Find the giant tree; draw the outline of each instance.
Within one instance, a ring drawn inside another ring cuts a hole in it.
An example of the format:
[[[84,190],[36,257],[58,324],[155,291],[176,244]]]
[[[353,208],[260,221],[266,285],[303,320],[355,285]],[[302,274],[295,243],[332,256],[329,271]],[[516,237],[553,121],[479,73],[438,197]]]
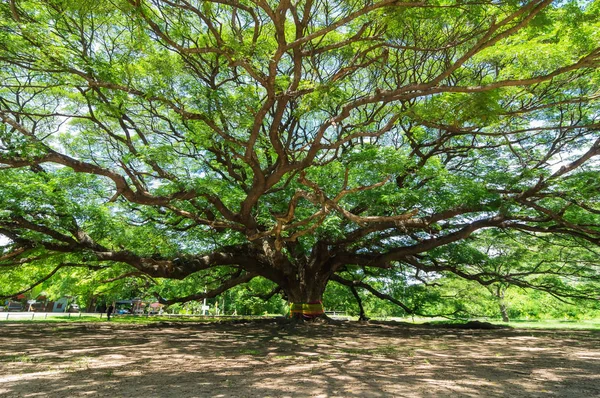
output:
[[[267,279],[294,304],[293,313],[321,311],[318,304],[329,281],[370,291],[412,311],[401,299],[378,291],[363,280],[347,278],[358,273],[394,278],[409,269],[414,275],[450,273],[488,286],[509,277],[512,284],[552,290],[553,286],[528,278],[528,270],[509,275],[472,267],[479,231],[494,230],[523,234],[590,253],[600,242],[598,101],[600,53],[600,6],[590,2],[515,1],[281,0],[105,0],[91,3],[73,0],[11,0],[0,5],[0,232],[5,236],[0,261],[3,270],[44,265],[49,275],[74,266],[118,276],[207,279],[211,289],[198,282],[197,294],[166,298],[167,303],[216,295],[259,276]],[[587,261],[566,271],[574,279],[596,279],[597,263]],[[572,283],[557,293],[576,296],[587,294]],[[563,267],[544,268],[560,278]]]

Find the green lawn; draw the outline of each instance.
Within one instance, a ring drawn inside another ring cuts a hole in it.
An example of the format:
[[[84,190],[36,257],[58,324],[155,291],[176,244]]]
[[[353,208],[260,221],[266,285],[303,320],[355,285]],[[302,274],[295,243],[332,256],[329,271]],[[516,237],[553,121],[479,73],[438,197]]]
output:
[[[534,329],[577,329],[600,330],[600,319],[593,319],[591,320],[517,320],[506,323],[499,321],[491,321],[492,324],[505,325],[515,328]]]
[[[119,315],[111,317],[110,323],[139,324],[147,324],[159,322],[182,322],[222,322],[235,321],[247,319],[261,319],[266,317],[260,316],[252,316],[244,317],[242,316],[234,318],[224,317],[198,316],[188,315],[190,316],[181,315],[169,316],[169,315],[146,317],[148,316],[126,316]],[[69,317],[68,315],[62,316],[53,316],[45,318],[34,317],[34,319],[24,316],[6,319],[0,315],[0,323],[44,323],[67,322],[73,323],[108,322],[105,313],[101,318],[99,314],[92,316],[80,316],[77,314],[73,314]]]
[[[507,323],[500,320],[482,319],[477,319],[482,322],[488,322],[497,325],[507,326],[512,328],[523,329],[558,329],[569,330],[573,329],[590,330],[600,330],[600,319],[576,320],[558,320],[554,319],[542,320],[513,320]],[[426,323],[435,325],[452,324],[459,324],[467,322],[463,320],[451,320],[443,318],[432,318],[418,317],[412,318],[385,318],[389,321],[404,322],[412,324],[424,324]]]
[[[521,329],[556,329],[569,330],[573,329],[590,330],[600,330],[600,319],[593,319],[589,320],[515,320],[507,323],[496,320],[485,320],[493,324],[506,326]],[[196,322],[222,322],[237,321],[247,319],[259,319],[265,317],[237,317],[234,319],[228,318],[193,316],[155,316],[151,317],[139,316],[134,317],[130,316],[116,316],[111,319],[110,323],[131,324],[149,324],[159,322],[171,322],[175,323]],[[97,316],[55,316],[44,319],[15,319],[3,320],[0,317],[0,322],[21,323],[47,323],[66,322],[75,323],[108,322],[105,316],[101,318]],[[463,321],[455,321],[437,318],[436,319],[422,318],[399,318],[389,319],[386,320],[416,324],[428,323],[440,325],[451,323],[463,323]]]

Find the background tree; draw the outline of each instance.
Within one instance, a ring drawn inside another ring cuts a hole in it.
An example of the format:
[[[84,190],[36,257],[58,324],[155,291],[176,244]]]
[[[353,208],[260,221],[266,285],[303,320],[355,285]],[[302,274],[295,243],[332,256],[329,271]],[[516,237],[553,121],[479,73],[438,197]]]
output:
[[[391,300],[409,314],[416,309],[352,275],[394,275],[396,269],[412,268],[414,276],[451,274],[489,286],[506,280],[507,274],[474,268],[480,249],[470,241],[486,230],[510,231],[559,246],[578,247],[586,266],[570,267],[566,275],[578,283],[566,282],[561,266],[543,268],[554,277],[532,283],[535,267],[510,276],[511,282],[573,297],[585,297],[590,292],[579,281],[597,280],[597,261],[586,261],[599,245],[598,111],[600,7],[597,2],[508,1],[504,2],[400,1],[277,1],[114,0],[95,3],[70,0],[11,0],[0,5],[0,233],[6,237],[0,258],[3,270],[45,264],[50,274],[69,267],[86,267],[90,271],[180,279],[193,275],[211,281],[208,292],[200,281],[195,292],[178,298],[165,296],[166,303],[214,296],[260,276],[272,282],[298,309],[320,301],[329,280]]]

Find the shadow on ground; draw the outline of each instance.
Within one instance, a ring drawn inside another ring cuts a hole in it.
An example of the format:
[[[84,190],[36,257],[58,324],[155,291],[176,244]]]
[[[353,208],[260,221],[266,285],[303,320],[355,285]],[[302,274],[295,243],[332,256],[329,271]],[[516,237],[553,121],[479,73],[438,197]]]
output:
[[[600,333],[588,331],[463,330],[399,325],[361,325],[357,324],[292,326],[269,322],[253,322],[244,324],[153,324],[149,325],[97,324],[55,324],[49,325],[3,324],[0,328],[0,397],[7,397],[345,397],[509,397],[581,397],[600,396]]]

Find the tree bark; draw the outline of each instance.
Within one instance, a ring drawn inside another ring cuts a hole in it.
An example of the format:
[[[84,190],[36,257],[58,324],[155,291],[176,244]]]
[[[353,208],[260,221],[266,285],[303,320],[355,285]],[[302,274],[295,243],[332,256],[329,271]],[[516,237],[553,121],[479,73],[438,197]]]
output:
[[[322,299],[327,281],[316,280],[314,277],[309,280],[304,280],[303,283],[297,281],[298,283],[291,282],[285,290],[290,304],[290,317],[304,320],[316,318],[324,316],[324,309],[322,305]]]
[[[322,304],[322,297],[330,276],[322,274],[320,267],[300,267],[297,273],[287,280],[283,288],[290,303],[290,315],[292,318],[305,319],[312,319],[324,316],[324,310]]]
[[[362,302],[362,300],[359,295],[358,292],[354,286],[351,286],[350,289],[358,304],[359,308],[359,321],[364,322],[362,321],[367,321],[370,319],[366,316]]]
[[[498,299],[498,302],[501,315],[503,323],[504,322],[509,322],[508,312],[506,304],[504,300],[505,294],[505,287],[504,289],[500,286],[498,286],[496,291],[496,295]]]
[[[507,307],[503,299],[500,299],[499,304],[500,312],[502,317],[502,321],[505,322],[509,322]]]

